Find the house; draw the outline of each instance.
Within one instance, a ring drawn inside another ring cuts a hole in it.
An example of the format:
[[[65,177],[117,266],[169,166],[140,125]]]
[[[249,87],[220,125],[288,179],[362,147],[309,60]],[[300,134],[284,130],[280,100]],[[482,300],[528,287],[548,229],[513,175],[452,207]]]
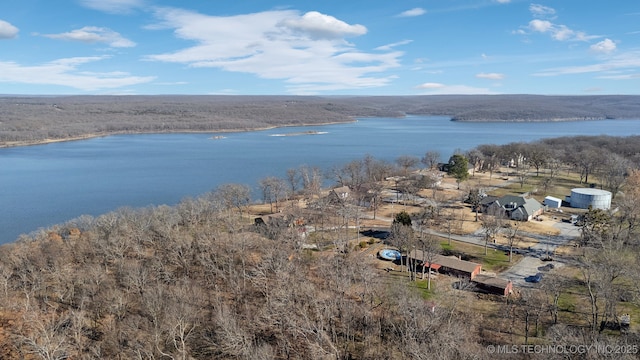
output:
[[[272,228],[292,228],[290,227],[302,228],[304,229],[306,222],[303,217],[291,214],[285,213],[279,212],[281,213],[268,214],[254,219],[254,225],[259,226],[266,226]]]
[[[513,291],[513,283],[509,280],[504,279],[493,276],[483,275],[477,275],[472,281],[476,286],[479,290],[484,291],[488,293],[499,295],[506,296],[510,295]]]
[[[472,280],[481,272],[481,265],[473,262],[462,260],[456,257],[451,257],[438,254],[433,257],[431,269],[440,273],[458,277],[466,278]],[[409,263],[417,263],[426,268],[430,267],[428,262],[423,264],[423,259],[427,258],[426,254],[421,250],[414,250],[409,253],[408,257]]]
[[[544,206],[536,200],[532,198],[526,198],[522,196],[507,195],[497,199],[488,205],[487,206],[487,212],[496,211],[501,208],[509,219],[519,221],[529,221],[544,212]]]
[[[330,202],[334,203],[341,204],[348,200],[351,194],[351,189],[347,186],[343,186],[341,187],[335,188],[330,191],[328,195],[330,200]]]

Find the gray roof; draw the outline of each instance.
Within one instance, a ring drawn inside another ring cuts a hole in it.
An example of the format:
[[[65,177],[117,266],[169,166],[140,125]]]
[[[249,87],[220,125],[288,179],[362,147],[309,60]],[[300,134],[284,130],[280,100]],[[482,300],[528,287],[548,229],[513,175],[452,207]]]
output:
[[[514,211],[512,209],[511,218],[518,217],[522,219],[527,219],[534,214],[545,207],[541,203],[536,200],[532,198],[526,198],[522,196],[506,195],[496,200],[494,203],[504,208],[507,204],[514,204]],[[519,216],[514,216],[514,214],[519,214]]]
[[[497,204],[503,207],[508,204],[513,203],[515,203],[517,208],[525,204],[525,198],[521,196],[510,195],[506,195],[496,200]]]

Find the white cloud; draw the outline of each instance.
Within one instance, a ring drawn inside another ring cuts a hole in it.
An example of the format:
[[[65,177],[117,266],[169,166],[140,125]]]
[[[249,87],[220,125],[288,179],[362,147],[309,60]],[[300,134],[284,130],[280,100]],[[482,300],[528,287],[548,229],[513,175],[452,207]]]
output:
[[[1,20],[0,21],[0,39],[8,39],[15,38],[19,32],[18,28],[14,26],[8,22]]]
[[[88,43],[106,43],[113,47],[135,47],[135,43],[123,37],[119,33],[107,28],[89,26],[67,32],[59,34],[47,34],[42,36],[54,39],[59,39],[63,40],[76,41]]]
[[[367,30],[364,26],[358,24],[354,25],[350,25],[331,16],[314,11],[305,13],[302,17],[288,18],[283,20],[281,25],[292,30],[296,30],[309,35],[315,39],[333,39],[345,37],[358,36],[366,34]]]
[[[613,52],[616,50],[616,46],[615,42],[608,38],[604,40],[590,46],[590,50],[593,52],[597,53],[608,54]]]
[[[529,27],[532,31],[544,33],[549,31],[553,29],[553,25],[550,21],[535,19],[529,22]]]
[[[497,3],[506,4],[511,2],[511,0],[495,0]]]
[[[493,94],[495,93],[486,88],[479,88],[463,85],[447,85],[439,83],[425,83],[420,85],[416,86],[417,89],[426,90],[425,94],[434,95],[441,95],[458,94],[462,95],[467,94]]]
[[[555,40],[560,41],[587,41],[601,37],[599,36],[589,35],[583,32],[573,30],[564,25],[555,24],[547,20],[535,19],[531,20],[526,28],[532,32],[547,33]],[[521,31],[516,31],[517,34],[526,35],[525,31],[519,30]]]
[[[78,57],[74,58],[64,58],[40,65],[30,66],[25,66],[12,62],[0,62],[0,82],[11,82],[33,84],[66,86],[86,91],[94,91],[104,89],[110,89],[150,82],[155,77],[145,77],[131,76],[130,74],[122,72],[111,72],[97,73],[80,71],[78,67],[84,64],[105,59],[107,57]]]
[[[552,37],[556,40],[561,41],[565,41],[570,39],[574,36],[575,32],[567,27],[563,25],[555,26],[552,30]]]
[[[397,42],[381,46],[380,46],[374,49],[376,50],[383,51],[388,51],[392,50],[392,48],[399,46],[406,45],[413,42],[413,40],[403,40],[398,42]]]
[[[138,8],[143,6],[146,0],[79,0],[80,4],[86,7],[96,10],[114,14],[125,14],[130,13],[133,9]]]
[[[331,16],[313,12],[302,15],[295,10],[280,10],[224,17],[206,15],[174,8],[158,9],[156,14],[161,21],[161,27],[174,29],[175,35],[196,45],[173,52],[148,56],[147,60],[182,63],[195,67],[208,67],[237,72],[250,73],[266,79],[284,79],[291,91],[308,93],[315,89],[319,91],[385,86],[392,80],[391,76],[370,76],[398,66],[402,52],[368,53],[360,51],[344,40],[344,37],[361,35],[367,32],[363,25],[350,25]]]
[[[609,73],[612,71],[619,71],[623,70],[628,71],[635,71],[640,69],[640,52],[630,52],[613,56],[602,62],[589,65],[560,67],[547,69],[534,74],[534,76],[555,76],[575,74],[594,73]]]
[[[427,12],[425,9],[421,8],[412,8],[414,9],[407,10],[397,15],[399,17],[414,17],[423,15],[427,13]]]
[[[501,80],[505,78],[505,75],[500,73],[480,73],[475,75],[476,78],[486,79],[493,80]]]
[[[447,87],[443,84],[439,83],[434,83],[430,82],[428,83],[424,83],[417,86],[416,87],[416,88],[421,89],[437,89]]]
[[[545,6],[538,4],[531,4],[529,8],[529,9],[533,16],[538,17],[544,18],[548,18],[553,17],[556,13],[555,9]]]
[[[611,75],[598,76],[597,78],[599,79],[620,80],[625,80],[640,79],[640,74],[636,73],[631,73],[631,74]]]

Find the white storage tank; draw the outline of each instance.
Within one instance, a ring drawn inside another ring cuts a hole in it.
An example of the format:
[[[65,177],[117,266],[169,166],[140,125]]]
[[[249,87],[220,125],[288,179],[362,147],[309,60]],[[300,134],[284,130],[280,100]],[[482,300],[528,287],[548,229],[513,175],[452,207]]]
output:
[[[606,210],[611,207],[611,203],[612,195],[609,191],[592,188],[575,188],[571,190],[570,203],[572,207],[586,209],[591,206],[593,208]]]

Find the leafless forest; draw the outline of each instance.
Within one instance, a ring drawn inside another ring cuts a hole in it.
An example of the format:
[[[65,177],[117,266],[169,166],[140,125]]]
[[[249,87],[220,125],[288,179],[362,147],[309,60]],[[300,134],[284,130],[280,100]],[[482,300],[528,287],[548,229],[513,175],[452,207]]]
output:
[[[436,166],[437,153],[427,152],[424,158],[399,157],[395,165],[369,157],[333,168],[329,174],[339,186],[350,186],[353,200],[335,203],[321,193],[322,174],[314,168],[291,169],[283,179],[269,177],[261,181],[265,203],[291,218],[302,217],[316,229],[330,229],[327,239],[301,239],[298,227],[279,221],[264,227],[248,218],[249,187],[229,183],[197,198],[184,199],[179,205],[120,210],[93,218],[85,216],[23,237],[0,250],[0,359],[471,359],[532,358],[526,354],[495,354],[487,349],[495,344],[543,344],[564,347],[592,345],[632,351],[612,353],[610,358],[629,359],[638,357],[632,346],[640,341],[634,325],[626,334],[614,329],[620,312],[638,308],[640,289],[638,206],[640,200],[637,138],[581,137],[569,139],[551,139],[532,144],[484,145],[463,154],[477,171],[494,172],[508,159],[521,159],[511,170],[524,184],[534,179],[543,187],[566,181],[562,174],[575,174],[581,183],[593,183],[616,192],[616,212],[588,211],[579,244],[564,272],[546,275],[542,288],[521,290],[517,296],[482,295],[444,285],[429,293],[418,287],[416,275],[409,281],[406,269],[396,278],[370,266],[372,259],[360,249],[363,244],[349,245],[348,225],[357,223],[365,210],[363,203],[378,204],[382,186],[380,180],[394,175],[405,179],[392,186],[411,194],[428,188],[432,204],[413,216],[420,226],[452,230],[456,221],[448,212],[466,196],[443,197],[428,178],[408,176],[422,163],[426,168]],[[400,223],[393,225],[389,242],[403,248],[417,247],[420,242],[435,243]],[[544,355],[545,359],[602,358],[599,353],[561,353]],[[304,249],[303,242],[318,242],[322,251]]]
[[[24,145],[46,141],[123,133],[197,131],[240,131],[278,126],[305,125],[352,121],[356,117],[400,117],[408,114],[448,116],[457,121],[557,121],[595,119],[640,119],[640,96],[536,96],[532,95],[456,96],[444,96],[307,97],[299,96],[130,96],[0,97],[0,146]]]
[[[547,344],[566,347],[592,345],[631,350],[640,342],[635,325],[623,334],[618,319],[622,311],[631,311],[636,322],[640,301],[639,235],[640,151],[638,137],[599,137],[553,138],[530,144],[483,145],[462,154],[475,171],[492,174],[509,161],[511,176],[524,186],[533,181],[544,192],[568,181],[612,190],[616,211],[587,211],[575,249],[567,258],[569,271],[547,275],[542,287],[505,298],[442,286],[427,292],[403,274],[397,279],[369,266],[371,259],[359,249],[366,244],[349,245],[349,227],[361,220],[362,213],[381,203],[382,179],[396,176],[395,189],[404,194],[428,193],[429,205],[413,216],[420,226],[452,231],[456,222],[449,209],[460,207],[473,189],[463,187],[453,198],[445,198],[430,178],[410,175],[420,167],[435,168],[439,154],[427,151],[424,158],[399,157],[394,165],[368,157],[335,167],[326,175],[311,167],[290,170],[283,179],[265,178],[260,184],[265,205],[275,206],[276,213],[304,219],[316,229],[333,229],[334,238],[301,240],[298,227],[285,225],[257,226],[246,212],[251,197],[245,185],[227,184],[197,198],[184,199],[179,205],[119,210],[96,217],[86,216],[25,236],[0,248],[0,359],[474,359],[531,358],[525,354],[495,354],[487,349],[496,344]],[[310,97],[133,97],[7,97],[0,99],[0,128],[4,145],[121,132],[217,131],[344,121],[360,116],[447,115],[459,120],[520,120],[640,118],[639,97],[434,96],[430,97],[324,98]],[[319,185],[327,175],[354,192],[349,202],[331,203]],[[403,249],[427,241],[412,228],[393,225],[389,242]],[[602,358],[599,353],[545,354],[544,359]],[[608,354],[611,359],[637,359],[637,352]],[[304,241],[320,243],[320,252],[303,248]]]

